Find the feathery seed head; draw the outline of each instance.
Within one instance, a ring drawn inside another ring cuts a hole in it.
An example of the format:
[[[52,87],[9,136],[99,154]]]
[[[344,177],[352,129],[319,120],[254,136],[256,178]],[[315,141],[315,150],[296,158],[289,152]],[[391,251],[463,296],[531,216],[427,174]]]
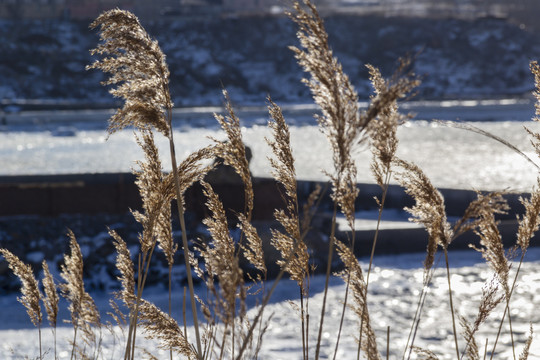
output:
[[[90,295],[84,290],[83,273],[83,260],[80,248],[72,231],[69,230],[68,235],[70,239],[70,254],[64,254],[64,263],[61,267],[61,277],[66,281],[60,287],[62,295],[69,303],[68,308],[71,314],[71,323],[76,327],[81,329],[84,335],[85,341],[89,344],[95,343],[95,335],[92,330],[91,325],[100,326],[100,315],[94,302]]]
[[[447,220],[443,196],[432,184],[430,180],[418,166],[396,158],[394,162],[404,170],[396,175],[398,181],[405,189],[406,193],[413,197],[415,201],[415,205],[411,208],[405,208],[413,216],[412,221],[416,222],[423,225],[429,234],[427,253],[424,265],[425,270],[432,268],[436,251],[438,246],[445,248],[449,245],[453,238],[453,232]]]
[[[538,230],[540,223],[540,178],[538,178],[536,188],[534,188],[529,198],[530,199],[519,198],[525,209],[525,214],[519,219],[519,224],[517,236],[517,244],[520,248],[522,252],[526,252],[530,244],[530,241],[534,235]]]
[[[211,243],[202,250],[202,255],[205,260],[205,265],[210,278],[214,276],[218,279],[221,291],[221,299],[218,299],[218,305],[222,307],[222,311],[218,311],[218,315],[223,316],[226,323],[229,323],[234,318],[236,309],[236,300],[238,296],[243,296],[243,272],[239,266],[235,245],[230,233],[224,208],[216,193],[212,189],[211,185],[205,182],[201,182],[204,189],[204,193],[207,198],[207,206],[213,217],[204,219],[203,222],[207,227],[212,239]]]
[[[187,359],[198,359],[197,352],[187,339],[186,335],[180,328],[177,322],[167,314],[162,311],[153,304],[141,298],[139,308],[139,317],[144,328],[147,338],[156,339],[160,341],[159,348],[166,350],[171,349],[180,355],[187,357]]]
[[[242,246],[244,253],[245,258],[257,269],[262,272],[264,277],[266,277],[267,268],[264,260],[263,245],[262,240],[258,234],[256,228],[249,222],[244,214],[240,214],[238,227],[242,230],[246,237],[247,243],[246,245]]]
[[[145,129],[154,127],[168,137],[170,130],[167,118],[168,114],[173,105],[171,101],[168,86],[169,71],[165,61],[165,57],[156,40],[152,40],[140,23],[137,17],[128,11],[116,9],[102,13],[91,25],[92,28],[100,28],[100,38],[101,42],[95,49],[91,50],[91,55],[99,55],[104,57],[86,68],[97,69],[112,75],[103,85],[118,85],[110,91],[113,96],[124,99],[125,103],[123,108],[118,110],[110,119],[108,130],[110,134],[127,126],[133,126]]]
[[[26,308],[28,316],[29,316],[34,326],[39,327],[42,322],[42,313],[40,304],[40,300],[42,296],[40,291],[38,282],[35,278],[31,267],[23,262],[15,255],[6,249],[0,249],[0,254],[5,258],[8,263],[8,266],[19,279],[22,284],[21,292],[22,296],[16,299]]]
[[[233,167],[235,171],[241,178],[244,184],[246,204],[246,212],[250,219],[253,208],[253,204],[254,198],[253,187],[251,179],[251,173],[249,169],[249,161],[246,153],[246,149],[242,139],[240,121],[234,111],[227,91],[223,89],[223,93],[225,100],[225,107],[227,112],[226,116],[214,114],[215,119],[217,120],[228,138],[225,142],[212,138],[214,145],[215,156],[223,160],[224,164]]]
[[[47,316],[50,326],[54,328],[56,327],[58,311],[58,306],[59,298],[56,285],[55,286],[54,280],[48,266],[47,262],[43,259],[42,266],[44,274],[43,280],[43,284],[45,295],[43,299],[46,308]]]

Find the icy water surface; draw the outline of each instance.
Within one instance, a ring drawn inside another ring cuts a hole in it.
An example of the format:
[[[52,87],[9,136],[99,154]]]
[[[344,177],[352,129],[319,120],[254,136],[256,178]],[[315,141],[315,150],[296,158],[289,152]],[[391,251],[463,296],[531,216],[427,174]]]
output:
[[[538,169],[522,156],[499,142],[473,132],[447,127],[424,121],[415,121],[402,126],[398,132],[399,143],[398,156],[406,160],[416,162],[430,177],[435,185],[440,187],[489,190],[502,189],[528,191],[536,179]],[[20,131],[14,130],[0,132],[0,175],[21,175],[130,172],[136,161],[143,157],[135,141],[132,130],[124,130],[111,135],[108,140],[105,129],[64,128],[39,131]],[[298,178],[308,180],[325,180],[322,170],[332,170],[332,162],[328,143],[323,135],[315,125],[293,125],[291,129],[291,141],[295,158]],[[269,177],[270,171],[267,157],[271,153],[264,139],[272,135],[266,127],[258,124],[266,122],[264,118],[254,119],[251,126],[243,128],[244,141],[253,151],[251,167],[254,176]],[[527,126],[536,131],[540,129],[535,122],[501,121],[497,122],[475,122],[470,124],[501,137],[514,145],[531,158],[536,157],[523,126]],[[178,153],[181,158],[210,143],[209,135],[223,141],[224,135],[216,127],[210,128],[181,126],[174,134]],[[373,183],[369,166],[371,155],[367,146],[361,146],[356,156],[358,167],[358,182]],[[163,155],[164,169],[170,168],[166,140],[158,135],[157,140]]]

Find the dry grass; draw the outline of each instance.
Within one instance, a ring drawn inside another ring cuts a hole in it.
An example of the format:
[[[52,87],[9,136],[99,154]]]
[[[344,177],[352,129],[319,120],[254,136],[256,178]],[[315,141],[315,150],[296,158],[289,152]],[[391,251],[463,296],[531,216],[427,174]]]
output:
[[[366,274],[354,254],[355,238],[354,229],[357,195],[355,155],[363,144],[369,144],[373,157],[371,167],[375,181],[383,192],[378,200],[380,220],[390,179],[397,179],[416,203],[408,209],[414,221],[424,226],[429,236],[424,264],[424,281],[406,347],[392,351],[403,351],[403,358],[438,359],[436,352],[414,346],[439,246],[444,252],[456,358],[478,359],[488,353],[477,342],[476,333],[500,303],[505,305],[496,339],[490,341],[493,358],[504,321],[509,320],[509,331],[514,342],[510,313],[512,296],[527,249],[540,224],[540,183],[528,199],[521,199],[526,212],[519,218],[516,247],[504,249],[496,216],[508,210],[502,193],[479,194],[454,225],[447,219],[444,198],[417,165],[396,158],[398,126],[410,117],[399,113],[398,101],[406,98],[419,83],[419,79],[408,71],[411,60],[403,60],[392,77],[386,80],[375,66],[368,66],[374,89],[368,109],[360,112],[357,93],[331,49],[323,22],[312,2],[295,3],[289,15],[298,27],[299,47],[291,47],[300,65],[307,73],[306,83],[321,111],[317,120],[331,147],[334,167],[327,175],[331,184],[334,209],[330,228],[325,291],[320,316],[310,313],[310,280],[312,273],[309,248],[305,240],[321,189],[315,190],[302,210],[299,203],[293,151],[288,126],[279,106],[268,97],[271,136],[267,141],[272,151],[269,161],[274,178],[281,188],[285,207],[274,211],[277,227],[271,230],[272,244],[281,255],[276,264],[281,268],[271,287],[266,287],[267,266],[262,238],[251,221],[254,205],[254,193],[247,152],[242,139],[241,125],[226,91],[224,91],[226,115],[214,115],[228,139],[193,153],[180,163],[176,159],[171,114],[172,104],[168,88],[169,74],[164,54],[133,14],[120,10],[112,10],[101,15],[91,26],[99,29],[101,42],[91,53],[102,57],[89,67],[111,74],[105,84],[116,86],[110,93],[124,100],[124,105],[110,118],[109,134],[129,126],[134,128],[136,139],[144,154],[144,160],[137,163],[136,180],[143,203],[141,211],[133,211],[133,216],[142,226],[139,254],[131,254],[124,240],[114,231],[109,231],[117,253],[116,264],[122,289],[115,295],[125,305],[126,315],[113,301],[113,318],[125,330],[124,359],[136,359],[137,330],[157,342],[157,347],[187,359],[252,359],[258,357],[268,325],[263,312],[280,280],[285,274],[298,283],[300,298],[299,315],[302,332],[299,336],[305,359],[319,359],[332,262],[340,260],[343,270],[339,274],[346,283],[341,312],[340,329],[334,340],[334,359],[338,352],[341,336],[353,336],[358,342],[356,358],[381,359],[380,347],[386,342],[376,337],[377,321],[369,313],[369,276],[377,239],[375,234],[369,267]],[[24,305],[31,320],[40,330],[43,318],[40,301],[44,304],[50,326],[55,330],[58,313],[58,291],[69,303],[70,321],[74,329],[71,358],[102,358],[101,343],[103,325],[96,306],[84,287],[82,253],[73,233],[68,232],[70,253],[65,255],[61,271],[63,282],[56,284],[45,262],[42,295],[31,268],[6,249],[0,251],[22,284],[20,302]],[[479,236],[479,250],[494,274],[484,284],[476,318],[468,319],[455,313],[448,253],[454,239],[469,230]],[[230,165],[243,181],[245,192],[245,211],[236,214],[241,235],[239,240],[233,238],[224,207],[211,185],[202,180],[211,167],[206,161],[215,157]],[[203,221],[210,238],[189,244],[184,220],[184,192],[196,181],[202,184],[211,216]],[[189,298],[194,324],[194,337],[188,337],[187,323],[171,317],[172,267],[176,251],[183,251],[188,283],[182,306],[185,313]],[[163,253],[169,267],[169,308],[167,312],[144,299],[144,291],[156,247]],[[154,137],[157,132],[169,140],[172,169],[164,169]],[[351,231],[350,237],[337,238],[336,215],[343,212]],[[182,236],[181,242],[175,242],[172,225],[172,202],[176,202]],[[357,329],[341,334],[345,311],[352,311],[358,321]],[[536,80],[537,116],[540,112],[540,66],[534,61],[530,66]],[[204,284],[208,296],[196,297],[191,268]],[[262,292],[258,308],[250,316],[247,310],[248,297]],[[240,264],[241,255],[258,272],[249,279]],[[533,328],[525,340],[519,360],[528,358]],[[521,258],[513,278],[509,260],[519,251]],[[527,130],[540,157],[540,135]],[[310,343],[310,322],[316,324],[317,334],[315,343]],[[197,319],[198,308],[204,315],[204,322]],[[151,348],[144,353],[152,359]],[[462,333],[457,332],[458,318]]]

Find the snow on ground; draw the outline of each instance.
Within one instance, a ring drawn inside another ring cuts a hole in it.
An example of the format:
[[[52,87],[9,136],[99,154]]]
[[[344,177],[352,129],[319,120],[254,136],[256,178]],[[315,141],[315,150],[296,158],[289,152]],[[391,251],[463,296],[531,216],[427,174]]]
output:
[[[377,336],[379,350],[385,356],[387,329],[390,325],[390,357],[397,358],[403,352],[421,288],[423,272],[421,265],[425,254],[409,254],[404,255],[377,257],[370,280],[369,293],[369,310],[372,324]],[[264,338],[260,359],[302,359],[299,318],[290,301],[299,304],[297,284],[288,280],[279,284],[264,314],[273,316]],[[447,290],[447,282],[442,260],[439,256],[438,265],[425,305],[415,345],[429,348],[443,359],[455,359]],[[534,248],[528,252],[511,305],[512,322],[515,334],[516,348],[519,353],[528,334],[530,321],[535,329],[540,320],[540,314],[537,310],[540,299],[540,249]],[[450,252],[450,258],[454,303],[458,313],[473,321],[478,308],[481,286],[492,274],[478,254],[471,250],[466,252]],[[31,326],[21,305],[16,302],[15,295],[0,297],[0,305],[3,309],[0,315],[0,359],[21,359],[25,354],[33,358],[38,354],[37,331]],[[328,359],[333,352],[343,300],[344,286],[341,280],[333,279],[329,289],[329,305],[323,332],[321,358]],[[356,359],[356,347],[354,339],[358,330],[358,322],[351,311],[346,311],[341,343],[337,359]],[[311,316],[310,337],[311,347],[315,343],[317,323],[321,308],[324,277],[317,276],[311,279],[311,296],[309,307]],[[499,306],[491,317],[480,329],[477,339],[482,355],[484,342],[487,337],[492,345],[503,307]],[[69,358],[69,339],[74,335],[70,327],[58,328],[59,359]],[[114,338],[105,332],[103,349],[104,359],[116,359],[122,351],[120,344],[114,342]],[[496,359],[507,359],[511,357],[510,339],[505,324]],[[164,290],[152,289],[147,297],[163,308],[167,307],[167,296]],[[45,359],[51,359],[53,343],[50,328],[43,331],[44,349],[50,351]],[[167,353],[158,351],[153,343],[138,336],[139,344],[155,353],[160,358]],[[540,339],[535,335],[529,359],[540,359]],[[93,294],[103,314],[107,308],[108,294]],[[362,268],[367,269],[367,259],[361,259]],[[173,301],[180,305],[180,300],[177,296]],[[256,309],[252,309],[249,316],[254,316]],[[176,311],[173,315],[178,319],[180,315]]]

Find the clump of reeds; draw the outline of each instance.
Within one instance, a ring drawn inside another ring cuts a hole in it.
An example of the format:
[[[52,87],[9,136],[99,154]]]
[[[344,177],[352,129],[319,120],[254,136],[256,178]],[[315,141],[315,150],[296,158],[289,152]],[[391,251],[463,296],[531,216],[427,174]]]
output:
[[[330,180],[334,206],[329,241],[323,302],[314,346],[310,343],[309,283],[311,274],[310,253],[305,238],[320,189],[310,195],[302,216],[289,129],[280,107],[268,97],[271,137],[267,141],[273,154],[269,159],[273,174],[282,191],[284,207],[273,212],[277,225],[271,232],[271,242],[281,256],[277,261],[280,270],[270,290],[263,285],[267,275],[263,242],[251,220],[254,206],[253,184],[239,119],[225,90],[225,115],[214,115],[228,138],[191,154],[179,164],[176,158],[172,122],[172,102],[168,87],[169,73],[164,54],[133,14],[118,9],[105,12],[91,26],[100,30],[101,42],[91,53],[102,57],[88,67],[111,74],[104,84],[113,86],[111,94],[124,100],[124,105],[110,118],[109,135],[128,126],[135,128],[137,141],[144,153],[144,160],[137,162],[136,181],[142,200],[142,210],[131,212],[142,227],[136,265],[125,241],[114,230],[110,231],[117,254],[116,262],[121,288],[115,295],[124,303],[128,313],[124,315],[114,302],[113,317],[127,328],[123,359],[136,359],[137,328],[142,327],[146,336],[157,340],[159,348],[189,359],[257,359],[268,323],[264,324],[264,310],[280,279],[286,274],[298,284],[300,296],[301,342],[303,359],[320,358],[329,282],[333,263],[339,258],[343,269],[339,274],[345,281],[340,327],[335,339],[334,360],[338,352],[345,311],[351,308],[360,326],[351,334],[358,342],[356,358],[381,359],[381,342],[376,336],[378,324],[369,314],[369,278],[377,236],[373,240],[370,261],[366,276],[355,254],[355,215],[358,192],[355,156],[361,144],[368,140],[373,154],[372,173],[383,194],[378,200],[380,221],[390,180],[394,176],[416,203],[408,209],[414,221],[426,227],[428,237],[422,290],[403,357],[409,357],[414,350],[419,358],[438,359],[437,354],[430,350],[417,348],[414,344],[438,249],[444,252],[456,358],[480,359],[480,350],[475,336],[482,325],[500,303],[505,307],[491,353],[495,352],[502,325],[510,311],[510,302],[525,254],[540,224],[540,181],[528,199],[521,199],[526,211],[519,221],[516,246],[510,252],[504,249],[496,217],[508,209],[502,193],[479,193],[455,224],[447,219],[444,197],[416,164],[396,158],[398,126],[410,117],[398,112],[398,100],[405,99],[420,81],[410,70],[411,60],[403,60],[392,77],[386,80],[375,66],[367,66],[375,92],[366,111],[360,110],[356,91],[332,51],[322,18],[309,0],[295,2],[290,16],[297,25],[300,46],[291,48],[299,63],[310,76],[305,81],[321,111],[317,120],[331,147],[334,167],[326,173]],[[71,357],[101,357],[101,318],[93,300],[84,288],[82,253],[73,233],[69,232],[69,250],[61,269],[61,295],[69,301],[70,321],[74,328]],[[478,248],[494,273],[483,286],[477,316],[471,320],[457,314],[453,300],[448,251],[453,241],[467,231],[474,231],[480,239]],[[33,324],[40,330],[40,359],[42,315],[40,301],[44,301],[49,324],[56,329],[59,299],[56,285],[47,264],[43,263],[43,296],[31,268],[6,249],[0,249],[1,253],[22,283],[20,302],[24,305]],[[237,214],[240,238],[233,238],[224,206],[210,184],[204,181],[205,174],[213,167],[203,162],[216,158],[233,168],[244,184],[245,210]],[[184,218],[184,192],[195,182],[201,182],[210,216],[204,220],[209,236],[189,246]],[[189,293],[184,289],[184,314],[188,295],[193,316],[195,339],[189,338],[184,315],[183,324],[172,316],[172,268],[177,250],[183,250]],[[144,290],[156,247],[164,254],[169,270],[169,313],[144,299]],[[250,279],[262,283],[262,300],[253,317],[248,316],[247,301],[252,286],[240,264],[241,255],[258,273]],[[168,139],[172,170],[165,171],[154,139],[156,131]],[[182,236],[181,243],[175,241],[172,225],[172,202],[176,202]],[[338,211],[344,215],[351,231],[349,237],[338,238],[336,224]],[[196,296],[191,271],[203,280],[208,297]],[[536,96],[540,105],[540,66],[534,61],[530,66],[536,81]],[[510,261],[518,250],[521,254],[519,265],[512,280]],[[532,339],[532,328],[519,359],[527,359]],[[529,130],[532,142],[540,158],[540,135]],[[462,327],[463,342],[459,344],[456,317]],[[204,315],[206,324],[196,318],[199,308]],[[511,320],[508,315],[514,353],[515,349]],[[154,359],[150,349],[143,352]]]

